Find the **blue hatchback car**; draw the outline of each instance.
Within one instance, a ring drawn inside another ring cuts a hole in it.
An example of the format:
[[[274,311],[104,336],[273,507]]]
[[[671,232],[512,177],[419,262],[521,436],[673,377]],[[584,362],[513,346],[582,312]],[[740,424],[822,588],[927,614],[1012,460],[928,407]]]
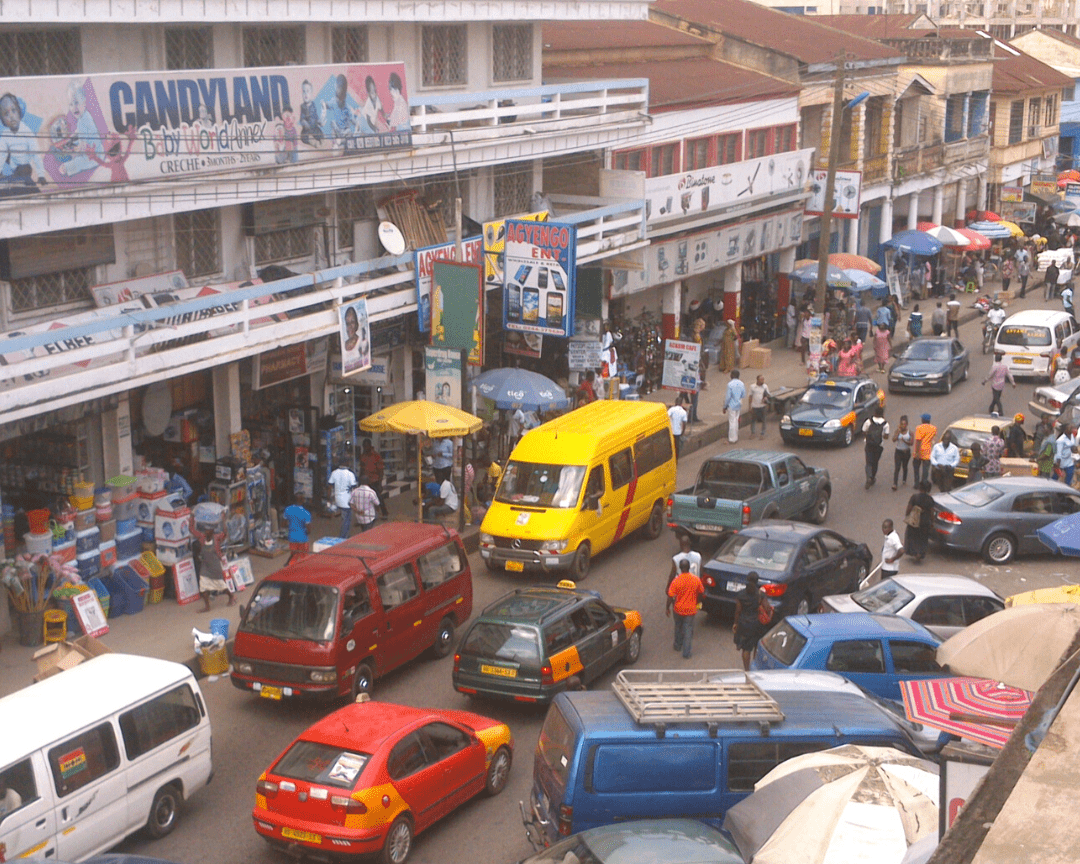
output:
[[[882,698],[901,700],[899,681],[949,676],[936,662],[936,650],[941,641],[920,624],[900,616],[863,613],[790,615],[774,627],[761,639],[751,663],[751,670],[776,669],[814,669],[834,672]]]

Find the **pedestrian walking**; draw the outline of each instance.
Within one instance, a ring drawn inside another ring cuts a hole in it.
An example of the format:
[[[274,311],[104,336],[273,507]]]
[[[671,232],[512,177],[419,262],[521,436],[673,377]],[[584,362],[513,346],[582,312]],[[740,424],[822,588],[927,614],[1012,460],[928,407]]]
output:
[[[794,348],[797,334],[798,318],[798,312],[793,297],[787,306],[785,313],[785,337],[787,348]]]
[[[894,529],[894,525],[892,519],[885,519],[882,525],[882,530],[884,537],[881,556],[881,580],[894,577],[899,573],[899,560],[904,554],[905,550],[898,534]]]
[[[862,429],[865,445],[865,488],[868,489],[876,483],[876,477],[883,448],[883,443],[890,433],[889,425],[884,418],[884,407],[878,406],[875,410],[874,415],[863,423]]]
[[[944,334],[947,323],[947,314],[941,301],[938,301],[931,317],[931,325],[933,336],[940,336]]]
[[[927,553],[933,514],[934,501],[930,493],[932,488],[928,481],[917,484],[916,490],[909,499],[905,515],[905,532],[903,548],[915,562],[921,562]]]
[[[1001,399],[1006,380],[1015,388],[1016,384],[1011,372],[1003,360],[1004,354],[999,352],[994,354],[994,361],[987,375],[982,382],[983,386],[990,381],[992,392],[992,399],[988,409],[988,413],[999,416],[1004,413]]]
[[[1013,259],[1007,258],[1003,261],[1001,268],[1001,273],[1002,291],[1007,292],[1015,273],[1015,265]]]
[[[679,393],[675,402],[667,411],[670,421],[675,447],[676,461],[681,453],[681,443],[684,432],[689,419],[689,416],[684,405],[685,394]]]
[[[1044,300],[1049,301],[1054,298],[1057,288],[1059,273],[1060,272],[1055,261],[1051,261],[1044,274]]]
[[[328,481],[333,490],[335,505],[341,514],[342,521],[339,536],[343,539],[348,537],[351,529],[352,512],[350,508],[350,495],[357,482],[356,475],[342,462],[338,462],[336,469],[329,476]]]
[[[801,314],[801,318],[798,325],[798,333],[796,339],[796,346],[800,353],[800,363],[805,366],[807,353],[809,346],[812,329],[812,318],[810,309],[804,309]]]
[[[210,612],[210,596],[222,593],[228,594],[227,606],[233,606],[236,602],[230,585],[234,584],[226,579],[228,564],[224,548],[226,536],[223,530],[208,529],[204,532],[199,530],[193,516],[190,520],[191,535],[198,545],[198,585],[203,604],[200,611]]]
[[[1001,472],[1000,460],[1005,451],[1005,443],[999,426],[994,425],[988,438],[981,442],[981,454],[985,461],[982,468],[984,476],[991,477],[1000,476]]]
[[[1053,476],[1056,457],[1056,440],[1051,432],[1042,438],[1036,447],[1035,454],[1038,476],[1048,479]]]
[[[297,493],[294,498],[294,503],[284,509],[283,514],[288,526],[288,539],[291,553],[287,563],[291,563],[297,553],[304,554],[310,552],[309,527],[312,521],[311,513],[305,507],[306,497],[301,493]]]
[[[910,429],[907,415],[902,415],[899,419],[897,428],[891,439],[895,442],[894,459],[894,472],[892,486],[892,491],[896,491],[902,472],[902,482],[906,485],[908,478],[908,467],[912,453],[913,433]]]
[[[837,367],[837,375],[844,377],[852,377],[858,375],[859,371],[857,358],[861,357],[862,347],[862,342],[857,342],[853,345],[850,339],[844,338],[839,355],[839,359]]]
[[[910,339],[918,338],[922,336],[923,328],[923,314],[921,313],[919,304],[915,304],[912,311],[909,316],[907,328]]]
[[[1030,277],[1031,268],[1029,252],[1022,248],[1017,250],[1017,256],[1016,273],[1020,283],[1020,288],[1019,297],[1023,299],[1026,295],[1027,284]]]
[[[946,493],[951,491],[954,483],[956,467],[960,464],[960,456],[959,449],[954,442],[952,433],[946,430],[940,441],[933,446],[930,457],[931,472],[941,492]]]
[[[730,371],[730,379],[726,389],[724,407],[728,421],[728,441],[735,444],[738,440],[742,401],[746,394],[745,384],[740,380],[740,372],[737,368]]]
[[[691,659],[694,622],[700,599],[704,594],[704,587],[699,577],[692,573],[690,561],[685,557],[679,559],[678,566],[679,574],[668,584],[667,591],[666,616],[671,617],[674,609],[674,651],[681,652],[684,659]]]
[[[1060,266],[1057,281],[1057,295],[1062,298],[1066,290],[1069,290],[1068,305],[1068,310],[1071,315],[1072,303],[1072,299],[1071,284],[1073,276],[1073,265],[1071,261],[1067,261]]]
[[[769,625],[763,624],[761,619],[767,616],[771,624],[773,609],[759,585],[759,574],[755,571],[750,571],[747,575],[746,587],[736,596],[736,607],[733,628],[734,643],[741,653],[744,670],[749,670],[750,661],[760,639]]]
[[[869,308],[865,306],[860,298],[857,302],[854,313],[854,324],[858,341],[866,341],[869,335],[873,316]]]
[[[1015,414],[1013,423],[1009,428],[1006,443],[1006,456],[1010,458],[1024,458],[1027,437],[1023,424],[1025,420],[1025,416],[1021,413]]]
[[[880,325],[891,331],[895,320],[892,308],[891,308],[887,300],[882,302],[879,308],[875,313],[873,322],[876,326]]]
[[[701,554],[693,549],[689,535],[682,534],[679,539],[679,551],[672,556],[672,565],[668,579],[669,586],[679,572],[680,561],[684,559],[690,563],[690,572],[701,578]]]
[[[1077,438],[1072,424],[1064,423],[1061,429],[1061,433],[1056,441],[1054,468],[1056,477],[1068,486],[1072,486],[1075,468],[1075,460],[1077,445]]]
[[[364,480],[353,490],[350,496],[350,507],[361,532],[365,531],[374,526],[380,502],[378,497],[372,488]]]
[[[889,330],[878,325],[874,334],[874,353],[879,373],[884,373],[891,353],[891,339]]]
[[[921,423],[916,428],[913,434],[913,450],[912,454],[913,472],[913,483],[917,484],[930,480],[930,457],[938,429],[931,422],[931,416],[928,412],[921,415]]]
[[[760,439],[764,439],[766,430],[766,412],[769,399],[771,395],[763,374],[758,374],[755,383],[749,386],[749,403],[751,414],[750,437],[753,438],[755,427],[760,425]]]
[[[1066,284],[1061,292],[1061,298],[1064,311],[1071,317],[1075,318],[1074,312],[1073,295],[1073,290],[1071,286]]]
[[[982,480],[985,467],[987,463],[987,459],[982,452],[982,446],[980,442],[973,442],[970,447],[970,455],[968,465],[968,470],[967,483],[972,484]]]
[[[360,467],[363,478],[367,484],[376,494],[380,503],[380,512],[384,519],[388,519],[388,512],[385,503],[382,482],[385,472],[384,462],[379,452],[373,448],[371,439],[364,439],[360,459]]]
[[[958,327],[961,305],[954,292],[952,293],[946,305],[946,335],[952,335],[959,339]]]

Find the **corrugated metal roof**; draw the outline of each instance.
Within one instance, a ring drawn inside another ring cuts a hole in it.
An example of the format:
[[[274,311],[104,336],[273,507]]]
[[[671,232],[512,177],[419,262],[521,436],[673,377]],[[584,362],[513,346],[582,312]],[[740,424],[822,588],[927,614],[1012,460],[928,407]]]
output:
[[[545,22],[542,26],[542,39],[545,50],[562,51],[610,48],[683,47],[701,46],[706,51],[712,43],[707,39],[678,31],[647,21],[631,21],[627,22],[607,22],[601,27],[583,26],[582,22]]]
[[[816,23],[814,17],[794,15],[776,11],[745,0],[654,0],[652,10],[703,25],[745,41],[792,57],[804,64],[834,63],[840,54],[846,54],[849,61],[885,60],[900,56],[895,49]]]
[[[936,31],[924,29],[911,30],[910,25],[923,16],[914,14],[886,15],[867,15],[844,14],[840,15],[814,15],[813,20],[830,27],[870,39],[876,40],[884,38],[917,38],[932,34]]]
[[[1029,91],[1051,88],[1063,88],[1074,83],[1072,79],[1012,45],[1004,48],[996,42],[993,49],[993,66],[992,89],[995,94],[1023,94]]]

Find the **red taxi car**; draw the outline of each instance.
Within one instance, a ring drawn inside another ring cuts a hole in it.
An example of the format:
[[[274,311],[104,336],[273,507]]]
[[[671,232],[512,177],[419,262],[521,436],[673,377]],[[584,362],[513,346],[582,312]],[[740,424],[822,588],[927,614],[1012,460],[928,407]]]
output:
[[[416,708],[381,702],[368,701],[349,705],[325,717],[302,733],[260,777],[257,783],[253,818],[256,831],[274,846],[317,857],[381,852],[382,861],[403,864],[412,850],[413,837],[480,792],[495,796],[505,788],[512,761],[513,738],[507,725],[470,712]]]

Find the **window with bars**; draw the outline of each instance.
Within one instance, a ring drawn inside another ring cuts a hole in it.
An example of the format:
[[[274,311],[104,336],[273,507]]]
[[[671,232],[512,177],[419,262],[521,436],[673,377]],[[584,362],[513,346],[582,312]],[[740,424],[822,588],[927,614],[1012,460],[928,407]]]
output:
[[[309,257],[313,254],[314,230],[310,225],[293,228],[259,234],[254,239],[256,265],[261,265]]]
[[[422,81],[425,86],[441,86],[467,83],[467,29],[465,24],[459,25],[427,25],[422,28]]]
[[[332,32],[332,63],[365,63],[369,61],[368,40],[368,28],[364,26],[350,26],[346,27],[333,27]]]
[[[634,150],[632,151],[622,151],[614,155],[614,168],[618,170],[624,170],[641,171],[645,170],[644,160],[647,151],[643,150]]]
[[[796,128],[795,123],[790,125],[782,126],[776,128],[774,138],[775,144],[773,152],[775,153],[790,152],[795,150]]]
[[[165,29],[165,65],[168,70],[207,69],[213,67],[212,32],[211,27],[177,27]]]
[[[531,24],[509,24],[493,26],[493,80],[498,82],[528,80],[532,78],[533,56],[533,29]]]
[[[373,193],[369,188],[343,190],[336,194],[337,249],[348,249],[354,247],[354,224],[359,221],[377,219]]]
[[[527,211],[530,206],[532,194],[532,170],[529,166],[502,170],[496,173],[494,177],[494,213],[496,218],[506,216],[510,214]]]
[[[715,164],[713,150],[714,138],[700,138],[685,142],[685,153],[686,171],[692,171],[709,167]]]
[[[53,30],[30,30],[0,33],[0,76],[5,77],[74,74],[82,72],[81,51],[81,39],[76,29],[57,29]]]
[[[214,209],[174,214],[173,219],[176,265],[187,277],[206,276],[221,273],[220,211]]]
[[[244,66],[249,68],[294,65],[304,65],[306,56],[303,27],[243,27],[243,58]]]
[[[94,266],[55,272],[12,280],[10,283],[12,310],[15,314],[49,309],[79,303],[88,303],[90,299],[89,288],[94,275]]]
[[[1009,145],[1020,143],[1023,138],[1023,131],[1024,109],[1025,105],[1023,100],[1016,100],[1011,102],[1010,109],[1008,141]]]
[[[1035,138],[1039,136],[1041,124],[1041,98],[1036,97],[1029,100],[1028,138]]]
[[[965,120],[964,111],[967,98],[967,94],[953,94],[947,97],[944,134],[944,139],[946,143],[957,141],[963,138],[965,134]]]
[[[655,177],[668,175],[680,171],[678,148],[678,144],[664,144],[650,148],[650,162],[649,177]]]
[[[746,147],[746,158],[750,159],[763,157],[768,154],[768,146],[769,130],[765,129],[758,129],[754,130],[749,130],[746,135],[747,146]]]
[[[1046,126],[1052,126],[1058,124],[1057,98],[1056,94],[1052,94],[1045,97],[1045,117],[1044,121]]]

